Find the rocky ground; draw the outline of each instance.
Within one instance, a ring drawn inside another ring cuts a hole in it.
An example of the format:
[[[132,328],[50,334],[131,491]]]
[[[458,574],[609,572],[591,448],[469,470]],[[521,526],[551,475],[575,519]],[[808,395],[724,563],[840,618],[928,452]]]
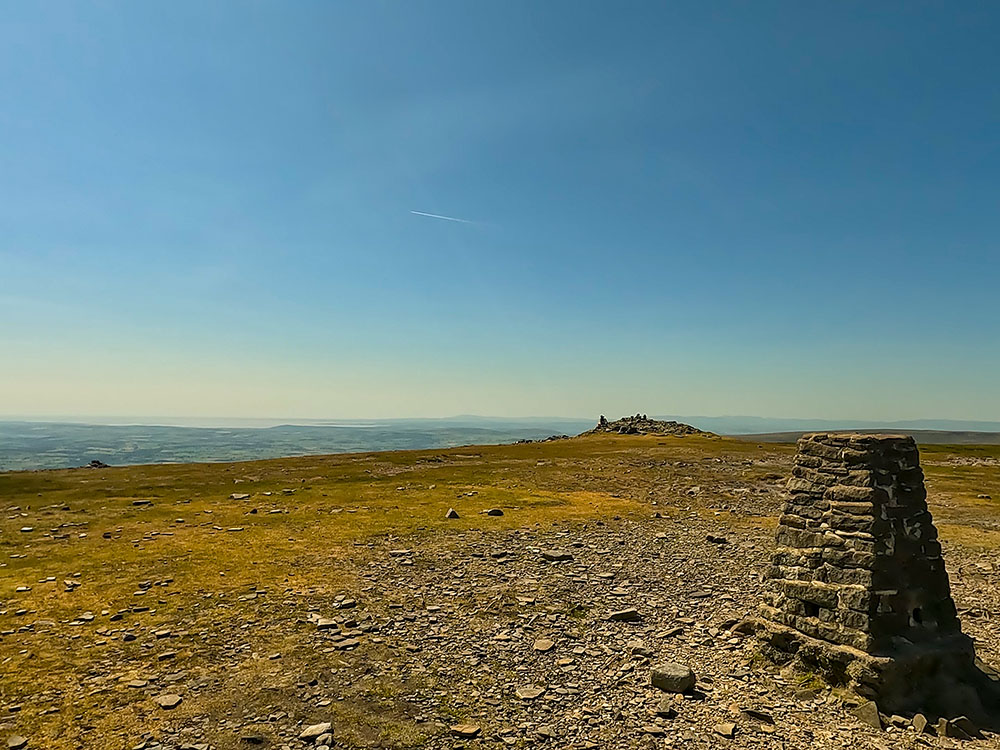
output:
[[[759,660],[753,640],[733,633],[733,624],[757,606],[772,548],[773,520],[783,500],[782,478],[791,454],[771,447],[750,455],[710,456],[704,461],[611,453],[580,460],[560,440],[561,454],[539,459],[560,467],[545,482],[560,483],[571,473],[578,491],[608,492],[612,482],[634,502],[619,512],[513,523],[522,509],[515,503],[497,503],[503,517],[487,517],[474,489],[449,495],[448,505],[476,523],[440,533],[443,514],[436,506],[434,525],[357,537],[343,556],[290,557],[286,574],[231,589],[182,590],[185,573],[120,583],[132,591],[132,604],[50,621],[10,596],[2,613],[5,676],[25,667],[40,639],[59,641],[87,659],[73,663],[75,687],[42,681],[29,693],[0,688],[5,703],[0,720],[12,747],[249,748],[399,747],[708,748],[902,748],[957,745],[957,741],[918,733],[902,720],[879,732],[851,713],[851,701],[805,676],[782,673]],[[975,638],[983,660],[1000,665],[998,559],[992,550],[961,537],[944,551],[965,630]],[[670,663],[694,672],[694,689],[679,693],[652,685],[654,668],[661,687],[685,680]],[[407,471],[388,465],[381,468],[400,496],[408,491]],[[61,596],[72,595],[74,577],[21,585],[58,587]],[[364,508],[323,508],[324,515],[346,518]],[[960,745],[1000,747],[996,735]],[[111,711],[98,722],[96,709],[79,710],[77,700]],[[238,526],[218,526],[217,535],[239,536]],[[947,503],[933,509],[947,519],[955,514]],[[335,585],[324,586],[324,568]]]

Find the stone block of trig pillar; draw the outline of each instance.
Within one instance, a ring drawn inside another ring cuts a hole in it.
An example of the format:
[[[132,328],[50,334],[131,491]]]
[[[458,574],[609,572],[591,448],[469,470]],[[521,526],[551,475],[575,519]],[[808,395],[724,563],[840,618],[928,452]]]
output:
[[[788,490],[789,496],[776,533],[776,549],[770,573],[774,585],[757,618],[746,621],[761,636],[764,654],[778,661],[787,661],[874,700],[889,712],[923,711],[945,716],[976,712],[982,715],[983,674],[975,669],[973,641],[961,632],[938,539],[928,507],[916,443],[907,436],[817,433],[800,438]]]

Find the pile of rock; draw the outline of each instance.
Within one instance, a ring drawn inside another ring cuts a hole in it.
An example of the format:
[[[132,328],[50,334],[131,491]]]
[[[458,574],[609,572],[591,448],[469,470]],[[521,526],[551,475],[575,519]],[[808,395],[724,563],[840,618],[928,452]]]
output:
[[[637,414],[633,416],[627,416],[610,423],[602,414],[596,427],[582,434],[584,435],[610,433],[637,435],[671,435],[678,436],[702,434],[710,434],[683,423],[652,419],[648,418],[645,414]]]
[[[777,548],[770,573],[775,589],[761,607],[761,618],[748,623],[762,635],[764,654],[778,661],[789,661],[877,702],[879,708],[896,714],[923,711],[951,718],[967,713],[985,717],[983,702],[993,702],[993,691],[975,667],[973,641],[961,632],[937,535],[928,508],[916,443],[907,436],[820,433],[800,438],[787,501],[776,535]]]

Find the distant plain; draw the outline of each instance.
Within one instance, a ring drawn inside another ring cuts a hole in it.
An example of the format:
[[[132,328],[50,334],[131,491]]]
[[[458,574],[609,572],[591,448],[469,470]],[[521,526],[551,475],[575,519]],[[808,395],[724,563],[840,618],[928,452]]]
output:
[[[98,461],[114,466],[172,463],[237,461],[374,451],[440,449],[471,445],[504,444],[524,440],[538,440],[554,435],[576,435],[593,427],[597,418],[501,418],[468,415],[445,418],[358,420],[303,420],[292,424],[276,420],[195,420],[96,418],[91,421],[0,419],[0,471],[74,468]],[[844,421],[739,417],[666,416],[712,433],[738,436],[761,442],[794,442],[802,432],[829,430],[887,431],[911,434],[921,444],[1000,444],[1000,423],[951,420],[919,420],[883,423],[853,420]]]

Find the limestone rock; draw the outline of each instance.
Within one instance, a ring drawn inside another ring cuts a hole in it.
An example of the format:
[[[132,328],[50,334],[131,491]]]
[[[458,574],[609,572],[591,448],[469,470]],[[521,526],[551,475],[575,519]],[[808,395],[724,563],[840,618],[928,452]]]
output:
[[[714,733],[727,739],[731,739],[735,736],[736,728],[736,724],[731,722],[724,722],[715,725],[713,728]]]
[[[946,737],[961,740],[970,740],[978,738],[980,735],[978,728],[965,716],[961,716],[951,720],[943,718],[939,720],[936,726],[937,734],[941,737]]]
[[[316,740],[322,735],[329,733],[332,728],[332,722],[323,722],[311,725],[302,730],[298,736],[300,740],[310,742]]]
[[[641,620],[641,616],[637,610],[633,608],[627,608],[622,610],[612,611],[607,618],[610,621],[637,622]]]
[[[167,710],[171,710],[177,707],[183,700],[182,696],[175,694],[165,694],[154,698],[154,702],[161,708]]]
[[[560,550],[543,550],[540,555],[546,560],[551,562],[568,561],[573,560],[573,555],[568,552]]]
[[[671,719],[677,717],[677,712],[673,704],[672,699],[668,696],[664,696],[660,701],[655,711],[656,714],[662,718]]]
[[[545,691],[544,689],[533,685],[519,687],[515,692],[517,697],[522,700],[533,700],[541,696]]]
[[[473,724],[459,724],[450,726],[450,730],[453,736],[465,739],[472,739],[478,736],[481,731],[481,727]]]
[[[869,726],[881,731],[883,728],[881,717],[877,705],[872,701],[865,701],[851,711],[852,715]]]
[[[693,671],[687,666],[673,662],[662,662],[652,666],[650,680],[651,684],[662,691],[672,693],[688,693],[694,688],[696,681]]]

